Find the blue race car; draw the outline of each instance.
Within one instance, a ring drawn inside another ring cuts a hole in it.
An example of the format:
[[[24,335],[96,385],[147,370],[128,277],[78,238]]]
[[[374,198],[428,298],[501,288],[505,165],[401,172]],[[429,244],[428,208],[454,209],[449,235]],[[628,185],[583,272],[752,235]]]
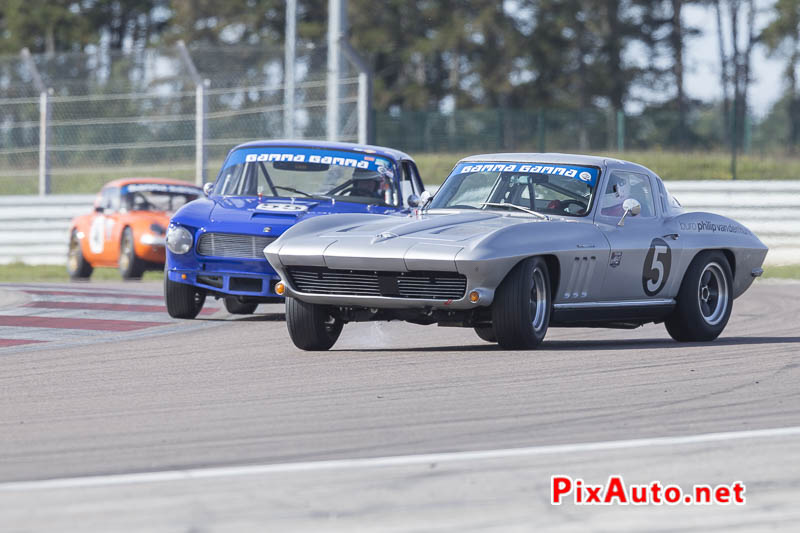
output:
[[[175,318],[195,318],[201,310],[207,295],[224,298],[226,309],[233,314],[252,314],[259,303],[283,302],[283,298],[274,291],[279,278],[264,256],[263,249],[294,224],[309,217],[337,213],[405,214],[419,204],[424,188],[415,163],[407,154],[388,148],[366,145],[317,141],[258,141],[239,145],[229,153],[215,182],[205,184],[206,198],[196,200],[182,207],[171,219],[166,238],[165,297],[168,314]]]

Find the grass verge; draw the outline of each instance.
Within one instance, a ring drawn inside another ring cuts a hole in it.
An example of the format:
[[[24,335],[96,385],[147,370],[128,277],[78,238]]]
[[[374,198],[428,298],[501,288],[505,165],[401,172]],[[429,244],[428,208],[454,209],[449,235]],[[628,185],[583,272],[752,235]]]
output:
[[[665,180],[732,180],[730,155],[723,152],[705,152],[629,151],[622,153],[596,153],[592,154],[628,160],[648,167]],[[800,158],[777,155],[745,155],[739,157],[737,164],[737,179],[745,180],[800,179]],[[471,154],[466,152],[435,154],[412,154],[417,162],[422,177],[426,184],[437,185],[442,183],[458,160]]]
[[[66,267],[62,265],[30,265],[19,262],[0,265],[0,282],[69,282],[69,277],[66,271]],[[122,279],[117,268],[95,268],[90,280],[99,281],[118,281]],[[163,271],[147,271],[143,277],[143,281],[159,281],[163,279]]]
[[[800,279],[800,263],[795,265],[787,265],[769,266],[765,267],[763,276],[764,278],[779,279],[783,278],[786,279]]]
[[[607,152],[594,154],[628,160],[641,164],[651,169],[666,180],[731,180],[730,155],[724,152],[684,152],[649,150],[619,153]],[[185,161],[169,165],[149,166],[123,166],[108,168],[75,169],[52,177],[52,189],[54,194],[92,194],[98,191],[103,184],[115,178],[137,176],[153,176],[194,181],[193,163]],[[781,155],[752,154],[739,156],[737,178],[743,180],[786,179],[800,179],[800,158]],[[480,150],[469,152],[431,153],[413,153],[424,181],[431,185],[441,184],[458,160]],[[25,172],[26,176],[12,177],[7,169],[0,179],[0,195],[23,194],[37,194],[38,179],[29,168]],[[208,163],[207,175],[213,179],[221,163],[219,159]],[[527,151],[522,148],[517,151]]]

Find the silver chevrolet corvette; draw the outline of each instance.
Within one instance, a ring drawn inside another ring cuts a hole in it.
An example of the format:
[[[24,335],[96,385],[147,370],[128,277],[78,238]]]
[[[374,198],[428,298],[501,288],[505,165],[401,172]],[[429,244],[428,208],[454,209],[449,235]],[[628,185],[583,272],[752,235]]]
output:
[[[670,335],[677,341],[709,341],[718,337],[728,322],[733,303],[759,275],[768,248],[749,230],[732,219],[706,212],[686,212],[668,192],[660,178],[644,166],[615,159],[579,155],[507,153],[471,156],[460,161],[435,195],[408,198],[418,209],[410,218],[351,213],[318,217],[295,225],[265,249],[265,255],[282,279],[276,289],[285,293],[287,327],[295,346],[307,350],[327,350],[337,341],[344,324],[354,321],[403,320],[417,324],[473,328],[480,338],[509,349],[532,349],[541,343],[549,326],[632,328],[651,322],[664,323]]]

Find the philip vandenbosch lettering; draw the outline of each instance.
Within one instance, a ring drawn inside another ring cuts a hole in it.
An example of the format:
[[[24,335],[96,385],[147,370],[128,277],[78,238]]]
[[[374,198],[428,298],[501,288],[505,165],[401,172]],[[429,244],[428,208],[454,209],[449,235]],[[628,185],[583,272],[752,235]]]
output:
[[[702,232],[716,232],[737,233],[746,235],[750,234],[749,230],[741,226],[734,224],[719,224],[708,221],[702,221],[698,222],[680,222],[680,226],[681,230]]]

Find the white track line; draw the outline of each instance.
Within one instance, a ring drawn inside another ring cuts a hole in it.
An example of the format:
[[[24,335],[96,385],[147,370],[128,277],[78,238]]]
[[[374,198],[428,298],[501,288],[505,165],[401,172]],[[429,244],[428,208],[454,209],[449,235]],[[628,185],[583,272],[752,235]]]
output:
[[[793,436],[800,436],[800,426],[782,428],[701,434],[696,435],[663,437],[517,448],[464,452],[452,452],[382,457],[239,466],[235,467],[214,467],[121,474],[0,483],[0,492],[25,491],[71,488],[85,488],[146,483],[180,481],[227,477],[236,477],[263,474],[301,472],[356,468],[375,468],[461,461],[503,459],[569,453],[577,453],[663,446],[683,445],[749,439],[760,439]]]

